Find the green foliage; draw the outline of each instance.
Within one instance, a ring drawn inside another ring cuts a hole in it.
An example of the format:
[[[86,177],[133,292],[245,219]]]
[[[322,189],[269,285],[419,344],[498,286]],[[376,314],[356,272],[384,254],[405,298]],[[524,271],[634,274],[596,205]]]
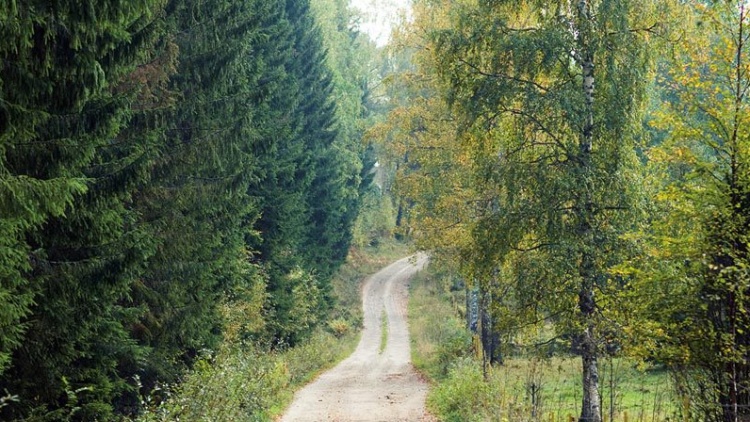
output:
[[[19,400],[2,410],[4,416],[18,416],[32,408],[63,406],[67,390],[78,392],[82,403],[76,405],[76,419],[108,418],[112,399],[129,389],[118,373],[119,364],[143,358],[147,351],[128,336],[126,326],[136,319],[141,310],[126,301],[130,283],[143,271],[143,263],[153,252],[153,245],[130,206],[131,195],[147,178],[147,169],[154,157],[148,141],[121,136],[131,119],[131,104],[137,101],[136,92],[123,88],[123,81],[147,59],[160,34],[159,3],[144,1],[97,13],[69,2],[59,2],[44,8],[14,8],[3,15],[2,80],[0,138],[4,187],[3,256],[9,257],[0,296],[12,297],[8,306],[1,305],[4,320],[0,356],[3,388],[18,395]]]
[[[453,422],[466,421],[480,421],[489,420],[488,409],[494,401],[492,393],[488,388],[488,384],[484,383],[481,366],[470,360],[460,360],[454,364],[449,373],[449,382],[438,385],[428,399],[428,405],[444,420]]]
[[[292,344],[314,332],[332,304],[330,277],[346,257],[357,212],[362,171],[356,126],[363,96],[354,94],[343,114],[333,104],[334,92],[360,89],[358,73],[346,78],[348,60],[337,61],[335,84],[308,1],[276,2],[257,0],[91,2],[0,5],[0,224],[0,384],[15,399],[1,402],[2,419],[29,417],[51,420],[108,420],[140,410],[139,389],[149,391],[164,382],[172,383],[206,350],[219,350],[222,340],[254,339],[263,344]],[[335,34],[349,34],[348,26],[336,27]]]
[[[552,357],[548,356],[546,346],[523,346],[524,337],[540,338],[535,327],[527,327],[516,339],[515,351],[506,355],[503,365],[483,368],[482,360],[471,352],[471,334],[463,325],[462,307],[457,306],[463,299],[463,293],[450,290],[452,274],[435,261],[428,270],[412,281],[409,305],[409,323],[414,365],[429,377],[433,385],[428,397],[428,408],[439,420],[468,421],[505,420],[511,422],[534,420],[551,421],[568,421],[580,408],[580,363],[564,352]],[[610,421],[640,420],[647,421],[663,421],[673,418],[680,410],[668,372],[658,367],[640,364],[633,360],[609,357],[602,362],[600,374],[603,414]]]
[[[316,321],[332,306],[330,280],[333,273],[343,262],[349,249],[352,226],[358,212],[361,163],[358,154],[358,133],[343,127],[354,123],[358,117],[358,107],[339,110],[331,99],[352,88],[346,84],[350,79],[359,77],[356,70],[348,69],[349,62],[327,60],[323,42],[340,43],[343,36],[349,39],[348,26],[326,27],[324,32],[316,24],[308,1],[291,1],[285,4],[281,12],[284,22],[275,35],[274,42],[283,44],[287,49],[268,48],[259,50],[268,56],[270,90],[267,115],[270,123],[263,128],[261,135],[275,141],[270,148],[262,151],[263,176],[249,188],[249,194],[261,200],[261,214],[254,228],[264,235],[256,246],[269,274],[267,307],[274,323],[266,326],[267,334],[279,345],[292,345],[307,336]],[[294,304],[307,299],[301,292],[310,291],[308,287],[314,287],[316,296],[303,317]],[[303,287],[295,273],[305,272],[315,286]],[[338,4],[332,12],[346,19],[343,4]],[[342,49],[353,48],[352,44],[343,44]],[[296,325],[301,319],[310,322]]]
[[[301,386],[321,370],[336,362],[352,349],[353,337],[348,337],[344,342],[325,332],[317,332],[308,340],[285,352],[269,352],[261,347],[249,345],[233,345],[221,349],[216,356],[206,356],[197,361],[193,369],[180,384],[174,387],[162,385],[143,398],[146,412],[138,421],[207,420],[260,421],[271,420],[291,398],[291,391]]]
[[[369,246],[376,246],[382,239],[387,238],[392,235],[392,231],[395,226],[395,211],[392,200],[390,196],[382,193],[381,189],[373,185],[371,189],[365,192],[361,200],[361,208],[353,227],[352,241],[355,246],[361,248]]]
[[[651,125],[663,134],[662,142],[648,151],[653,188],[656,192],[653,225],[644,236],[649,247],[647,257],[633,268],[640,282],[659,284],[665,288],[653,288],[648,309],[659,329],[650,351],[673,370],[678,390],[685,403],[685,418],[707,421],[732,420],[747,416],[750,402],[747,360],[750,345],[748,313],[747,234],[748,229],[747,116],[748,101],[746,97],[748,49],[746,36],[748,11],[745,3],[728,1],[706,4],[695,2],[676,9],[689,18],[682,22],[683,39],[674,43],[673,54],[665,58],[665,70],[661,76],[662,108],[652,114]]]

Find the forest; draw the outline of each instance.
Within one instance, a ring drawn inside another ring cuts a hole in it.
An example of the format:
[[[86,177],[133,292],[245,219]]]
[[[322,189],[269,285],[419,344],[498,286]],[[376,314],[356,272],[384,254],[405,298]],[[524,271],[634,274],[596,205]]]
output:
[[[412,19],[393,36],[401,54],[392,89],[393,108],[386,119],[372,128],[370,135],[385,146],[397,175],[395,186],[404,233],[454,273],[447,289],[465,291],[466,322],[479,336],[485,383],[495,373],[485,368],[514,364],[516,356],[575,356],[578,362],[577,421],[615,420],[616,412],[603,408],[603,366],[613,358],[638,362],[666,373],[674,391],[670,402],[677,415],[636,420],[742,421],[750,418],[750,282],[748,240],[750,224],[750,48],[750,4],[743,0],[671,1],[633,0],[514,1],[432,0],[414,2]],[[441,397],[447,401],[463,387],[457,375]],[[530,380],[522,393],[533,403],[540,385]],[[518,419],[502,413],[504,420],[546,420],[532,410]],[[473,420],[481,409],[476,408],[450,420]]]
[[[374,105],[369,99],[371,41],[353,29],[345,2],[330,0],[312,6],[308,0],[153,0],[17,1],[0,1],[0,344],[0,420],[115,420],[144,411],[143,396],[181,378],[183,373],[231,337],[250,343],[255,351],[284,351],[304,341],[328,316],[334,304],[330,278],[347,256],[359,207],[371,186],[374,153],[360,142],[361,133]],[[315,23],[326,12],[325,25]]]
[[[526,383],[530,412],[482,416],[505,396],[491,389],[494,375],[521,362],[576,360],[576,421],[585,422],[628,420],[605,394],[606,366],[615,361],[648,368],[670,386],[669,416],[647,419],[722,422],[750,421],[750,4],[741,0],[415,0],[385,47],[379,47],[357,28],[363,19],[343,0],[2,0],[0,8],[0,420],[59,421],[273,420],[293,390],[346,353],[359,329],[357,277],[347,265],[376,262],[367,252],[403,240],[429,255],[436,272],[431,295],[447,298],[417,317],[427,317],[445,307],[453,319],[437,317],[422,330],[439,332],[431,410],[446,420],[539,420],[539,381]],[[488,401],[461,414],[468,402],[485,394]],[[472,358],[481,363],[481,372],[462,371]]]

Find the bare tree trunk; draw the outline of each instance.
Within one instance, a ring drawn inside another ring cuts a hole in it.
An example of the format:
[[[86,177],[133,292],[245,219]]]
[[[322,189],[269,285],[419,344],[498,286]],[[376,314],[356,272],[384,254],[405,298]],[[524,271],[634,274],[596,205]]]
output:
[[[480,287],[479,294],[479,315],[480,337],[482,350],[483,364],[483,373],[486,380],[490,367],[496,364],[502,364],[499,345],[499,335],[496,330],[491,308],[493,299],[492,298],[491,287],[484,288]]]
[[[579,0],[577,9],[578,15],[578,49],[576,58],[582,70],[582,93],[584,97],[583,126],[580,134],[578,168],[581,181],[577,207],[579,254],[579,274],[581,278],[581,288],[579,292],[579,311],[584,328],[581,351],[582,363],[583,392],[580,422],[601,422],[601,399],[599,389],[598,360],[598,350],[594,319],[596,308],[594,290],[598,272],[593,254],[596,247],[593,230],[594,208],[592,193],[592,164],[591,159],[594,136],[594,108],[595,74],[594,48],[591,44],[593,15],[591,9],[590,0]]]
[[[582,410],[581,416],[579,422],[601,422],[601,406],[600,408],[601,399],[599,395],[598,359],[596,353],[582,355],[583,371],[583,386],[584,392]],[[588,341],[585,339],[584,344]]]
[[[583,396],[580,422],[601,422],[601,399],[599,389],[598,356],[598,352],[597,341],[594,324],[591,320],[595,307],[595,303],[592,289],[584,288],[581,292],[579,298],[579,306],[580,310],[583,314],[586,326],[583,335],[581,349],[583,380]]]
[[[579,274],[581,278],[581,289],[579,293],[579,310],[584,328],[582,335],[581,347],[583,392],[580,422],[601,422],[601,400],[599,388],[598,359],[599,350],[595,322],[596,303],[594,293],[594,289],[597,276],[597,271],[591,249],[595,247],[593,243],[594,239],[593,230],[589,221],[592,210],[588,207],[584,207],[579,224],[579,233],[583,241],[583,245],[580,260]]]
[[[466,320],[467,328],[474,334],[478,333],[479,321],[479,289],[475,287],[469,288],[467,285],[466,290]]]

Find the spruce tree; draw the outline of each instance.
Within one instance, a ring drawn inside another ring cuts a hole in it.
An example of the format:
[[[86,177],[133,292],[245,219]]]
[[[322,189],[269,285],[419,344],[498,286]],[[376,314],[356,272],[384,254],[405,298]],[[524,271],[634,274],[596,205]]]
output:
[[[163,144],[159,157],[151,172],[152,182],[141,191],[135,204],[156,245],[155,255],[148,260],[145,274],[133,288],[132,301],[146,310],[132,330],[134,337],[153,351],[139,375],[146,391],[157,381],[175,381],[180,372],[189,365],[202,349],[215,348],[222,337],[222,320],[219,307],[222,301],[249,289],[261,280],[248,258],[253,251],[246,249],[245,241],[258,214],[257,201],[248,195],[248,185],[261,176],[256,150],[262,148],[256,128],[258,117],[253,103],[259,94],[262,60],[255,52],[256,44],[273,30],[262,26],[272,8],[267,1],[244,2],[216,0],[207,2],[173,1],[167,7],[167,17],[179,54],[179,64],[167,88],[180,96],[174,108],[164,115],[162,130]]]
[[[133,91],[118,91],[118,84],[145,59],[157,36],[158,2],[127,3],[110,9],[92,0],[83,6],[74,2],[41,3],[3,10],[2,80],[2,123],[3,169],[9,190],[4,193],[4,228],[7,232],[5,256],[13,257],[7,283],[14,297],[9,308],[16,314],[8,321],[10,339],[3,333],[3,358],[12,350],[12,359],[0,378],[3,388],[19,396],[19,402],[2,410],[7,415],[23,416],[30,408],[60,407],[66,404],[79,405],[78,418],[105,418],[111,413],[111,399],[128,387],[117,372],[120,359],[137,359],[146,352],[130,339],[125,326],[139,311],[124,303],[130,284],[152,249],[144,233],[135,226],[135,217],[125,203],[144,176],[150,157],[147,146],[119,136],[129,119]],[[78,403],[68,403],[67,392],[82,388]]]
[[[275,67],[269,68],[269,81],[273,83],[269,103],[271,110],[269,123],[277,123],[266,128],[265,136],[275,139],[267,153],[269,158],[263,160],[265,165],[263,179],[251,189],[251,194],[262,198],[263,209],[256,228],[263,238],[258,247],[260,253],[259,258],[264,262],[269,276],[268,289],[269,334],[277,345],[293,345],[319,321],[321,308],[325,308],[322,293],[327,289],[307,251],[318,246],[305,243],[310,225],[321,224],[312,220],[312,187],[317,178],[316,160],[336,138],[334,106],[331,100],[331,78],[325,66],[325,56],[320,33],[315,25],[308,1],[289,0],[284,5],[283,16],[288,26],[280,29],[278,40],[283,43],[274,50],[267,50]],[[311,302],[306,311],[298,313],[297,304],[301,302]]]

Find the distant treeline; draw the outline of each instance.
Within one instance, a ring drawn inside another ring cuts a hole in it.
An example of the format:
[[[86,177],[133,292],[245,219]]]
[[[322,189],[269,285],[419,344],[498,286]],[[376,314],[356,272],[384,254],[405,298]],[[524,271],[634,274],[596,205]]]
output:
[[[372,154],[360,146],[356,119],[364,118],[367,81],[356,75],[341,83],[344,70],[331,65],[308,0],[121,0],[47,1],[0,1],[0,396],[0,419],[29,418],[56,420],[72,413],[64,407],[75,405],[74,420],[105,420],[139,411],[139,395],[161,382],[173,382],[203,350],[217,346],[227,329],[223,312],[244,312],[233,332],[270,348],[290,347],[305,337],[332,306],[329,278],[346,257],[363,190],[368,189]],[[347,49],[365,41],[345,22],[335,29]],[[344,111],[336,106],[343,92],[351,95]]]

